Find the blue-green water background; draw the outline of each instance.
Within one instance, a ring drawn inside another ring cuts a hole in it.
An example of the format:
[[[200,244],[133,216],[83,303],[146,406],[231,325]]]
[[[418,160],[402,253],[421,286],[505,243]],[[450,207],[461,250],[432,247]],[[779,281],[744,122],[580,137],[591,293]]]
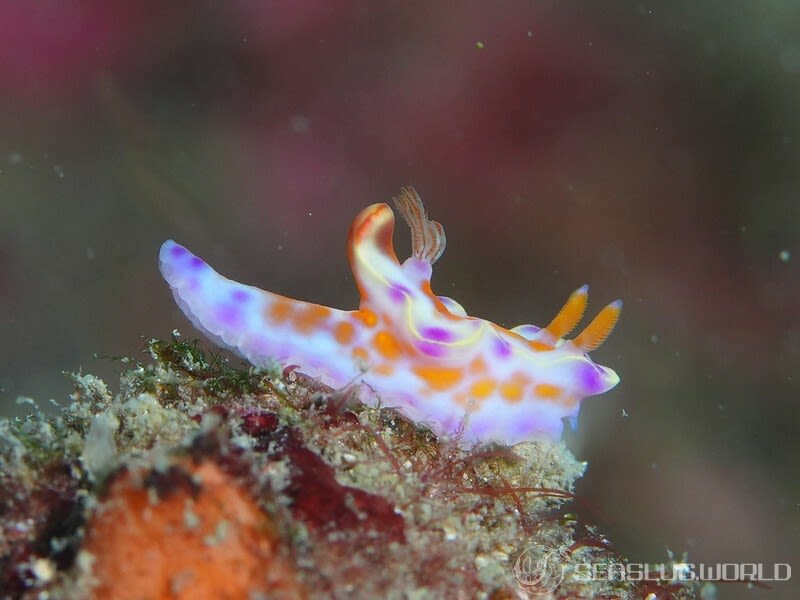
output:
[[[619,371],[623,383],[610,394],[586,401],[570,445],[591,466],[579,489],[595,520],[625,556],[635,561],[662,561],[666,546],[696,562],[790,562],[800,578],[798,465],[800,336],[800,6],[787,0],[758,2],[547,2],[377,3],[367,2],[256,3],[228,2],[9,3],[0,8],[0,277],[0,406],[4,414],[19,414],[18,395],[67,403],[71,385],[61,371],[96,372],[114,385],[121,365],[91,358],[94,353],[140,356],[142,337],[167,336],[174,327],[193,334],[156,272],[157,247],[169,236],[185,244],[233,279],[338,308],[358,303],[344,252],[346,230],[357,211],[412,182],[448,233],[448,250],[435,268],[434,291],[457,298],[471,313],[510,326],[523,322],[546,323],[573,289],[590,283],[590,314],[618,296],[626,302],[620,326],[594,357]],[[725,585],[720,598],[794,598],[797,584],[787,583],[770,592]],[[404,231],[395,241],[404,256],[409,246]]]

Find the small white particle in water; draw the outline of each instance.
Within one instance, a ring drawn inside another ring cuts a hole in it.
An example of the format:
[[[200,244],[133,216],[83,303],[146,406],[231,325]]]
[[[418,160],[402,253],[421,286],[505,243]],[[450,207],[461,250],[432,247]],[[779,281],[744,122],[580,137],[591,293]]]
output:
[[[14,166],[21,164],[23,161],[24,163],[24,158],[22,154],[18,152],[13,152],[8,155],[8,163]]]
[[[65,175],[63,167],[59,165],[54,165],[53,169],[56,175],[61,179],[63,179]]]
[[[530,31],[528,31],[527,34],[530,39],[532,36],[532,32]]]
[[[309,118],[303,115],[294,115],[289,119],[289,124],[292,130],[296,133],[301,134],[305,134],[310,130],[311,122]]]
[[[476,43],[476,47],[479,49],[484,49],[485,47],[484,43],[479,41],[479,42]]]
[[[308,214],[308,216],[312,216],[313,215],[312,211],[309,211]]]
[[[653,334],[650,338],[651,343],[655,344],[659,342],[659,337],[660,336]]]
[[[89,247],[87,247],[86,251],[86,255],[89,260],[91,260],[95,258],[95,252],[93,248]]]
[[[778,256],[781,261],[785,263],[789,261],[791,258],[791,253],[787,250],[783,250],[779,252]]]
[[[622,417],[628,417],[629,415],[625,409],[623,407],[621,413],[622,413]]]

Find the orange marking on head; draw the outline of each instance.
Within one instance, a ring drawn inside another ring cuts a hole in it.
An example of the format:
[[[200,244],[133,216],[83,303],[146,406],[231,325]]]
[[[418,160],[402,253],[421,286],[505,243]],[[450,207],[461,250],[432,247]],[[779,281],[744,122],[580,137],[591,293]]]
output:
[[[534,387],[534,391],[537,396],[544,398],[551,399],[555,399],[560,397],[564,390],[560,387],[552,384],[542,383],[543,384],[538,384]]]
[[[394,214],[386,203],[378,203],[365,208],[357,215],[352,224],[348,236],[348,258],[353,268],[362,301],[367,300],[367,292],[359,278],[360,268],[356,267],[366,260],[360,253],[368,254],[378,252],[387,255],[395,261],[397,260],[393,247],[392,238],[394,227]]]
[[[302,333],[309,333],[322,324],[331,314],[331,309],[323,306],[312,304],[308,304],[301,310],[296,313],[294,317],[293,322],[297,330]]]
[[[578,348],[584,352],[591,352],[602,344],[614,328],[619,318],[622,305],[622,301],[618,300],[604,307],[584,330],[573,340],[573,344]]]
[[[266,308],[264,312],[265,321],[266,320],[276,324],[280,324],[286,321],[290,317],[294,310],[294,304],[291,300],[283,298],[279,298]]]
[[[582,317],[585,311],[588,299],[588,286],[583,286],[572,293],[564,305],[554,319],[543,329],[550,333],[556,341],[574,329]]]
[[[419,366],[414,368],[413,371],[428,384],[429,387],[440,392],[451,388],[460,382],[463,376],[463,370],[458,368],[436,367]]]
[[[470,395],[477,398],[485,398],[493,393],[497,385],[495,381],[491,379],[482,379],[472,385],[470,389]]]
[[[378,320],[377,315],[372,311],[368,309],[362,309],[354,312],[354,317],[363,323],[367,327],[372,328],[377,324]]]
[[[402,349],[399,342],[393,335],[386,331],[380,331],[373,337],[373,343],[375,347],[382,356],[388,359],[395,359],[402,354]]]
[[[394,373],[394,367],[388,363],[383,363],[376,366],[371,370],[378,375],[388,376]]]
[[[342,345],[346,345],[350,343],[354,337],[355,329],[351,323],[347,321],[341,321],[334,327],[333,334],[337,342]]]

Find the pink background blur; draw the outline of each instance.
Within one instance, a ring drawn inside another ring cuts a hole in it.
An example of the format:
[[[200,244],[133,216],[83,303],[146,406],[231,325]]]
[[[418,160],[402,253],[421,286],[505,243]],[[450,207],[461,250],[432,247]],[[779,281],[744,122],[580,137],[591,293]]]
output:
[[[345,309],[358,303],[343,248],[350,220],[367,204],[388,200],[403,184],[415,184],[432,217],[445,224],[449,247],[434,271],[434,290],[460,300],[470,313],[510,326],[526,321],[544,325],[577,286],[590,283],[590,315],[618,296],[626,302],[620,326],[594,357],[619,371],[623,383],[611,393],[585,402],[578,432],[567,439],[590,468],[579,489],[595,520],[623,554],[635,561],[662,561],[666,546],[696,562],[790,562],[796,579],[769,592],[724,585],[719,598],[794,599],[800,584],[800,444],[800,28],[800,5],[787,0],[768,2],[425,2],[159,2],[18,2],[0,4],[0,240],[0,411],[19,415],[18,395],[66,403],[71,384],[59,372],[82,369],[116,382],[120,364],[91,358],[93,353],[141,356],[142,337],[168,336],[173,327],[194,336],[156,272],[159,243],[173,236],[230,277],[288,295]],[[402,258],[408,253],[406,230],[395,240]]]

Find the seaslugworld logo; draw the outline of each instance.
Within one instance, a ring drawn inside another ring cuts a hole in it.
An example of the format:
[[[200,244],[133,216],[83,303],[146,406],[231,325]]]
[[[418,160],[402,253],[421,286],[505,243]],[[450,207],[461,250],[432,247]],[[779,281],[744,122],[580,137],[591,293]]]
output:
[[[564,576],[567,554],[556,549],[544,549],[534,546],[525,549],[518,557],[513,569],[515,579],[520,587],[530,593],[546,593],[555,590],[562,582]]]
[[[538,594],[555,591],[563,582],[584,583],[594,581],[605,581],[656,582],[662,584],[681,582],[732,582],[766,584],[789,581],[792,575],[791,565],[787,563],[716,563],[712,564],[681,562],[650,564],[627,562],[582,563],[571,560],[567,552],[533,546],[522,551],[513,568],[514,576],[519,586],[526,591]]]
[[[617,581],[646,581],[669,582],[692,581],[725,582],[756,582],[767,583],[787,581],[791,579],[791,565],[787,563],[717,563],[713,564],[678,562],[660,564],[628,563],[610,562],[612,563],[578,563],[571,566],[569,576],[571,580],[584,582],[600,580]]]

